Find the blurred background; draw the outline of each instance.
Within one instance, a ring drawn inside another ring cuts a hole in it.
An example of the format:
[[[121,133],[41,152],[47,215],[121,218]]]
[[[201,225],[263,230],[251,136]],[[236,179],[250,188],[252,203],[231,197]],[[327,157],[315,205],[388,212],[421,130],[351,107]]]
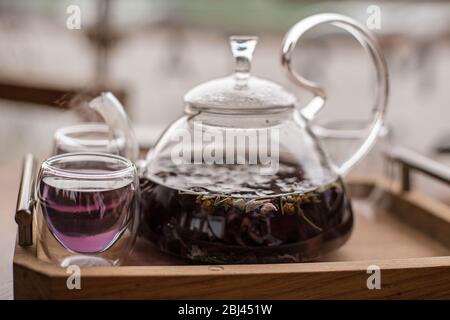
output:
[[[204,81],[231,74],[233,61],[228,42],[229,35],[255,34],[260,38],[254,56],[252,74],[279,82],[297,94],[301,103],[306,104],[311,97],[289,83],[280,65],[280,47],[284,34],[299,20],[314,13],[335,12],[347,15],[366,25],[373,23],[374,14],[379,16],[371,31],[377,36],[388,63],[391,83],[386,135],[367,158],[355,170],[366,174],[381,173],[383,159],[380,155],[383,146],[403,146],[432,158],[448,168],[450,159],[450,1],[360,1],[236,0],[133,0],[0,0],[0,183],[2,235],[10,241],[0,241],[0,249],[6,259],[12,259],[15,227],[12,217],[19,183],[21,158],[30,151],[42,159],[51,153],[53,133],[57,128],[93,119],[80,102],[102,89],[112,90],[126,106],[142,146],[149,148],[164,128],[183,113],[183,95],[192,87]],[[332,27],[321,27],[308,32],[301,48],[295,52],[295,67],[300,73],[325,86],[328,98],[326,108],[319,114],[320,122],[348,120],[359,121],[367,118],[374,94],[375,73],[362,48],[350,36]],[[0,264],[0,297],[12,297],[11,263]],[[421,190],[450,203],[449,190],[431,182],[419,184]],[[80,14],[80,28],[70,29],[67,25],[70,18],[78,9]],[[349,150],[345,145],[330,144],[339,155]]]
[[[72,99],[76,94],[86,94],[101,88],[111,89],[122,99],[135,126],[139,140],[143,146],[150,146],[166,126],[183,113],[182,97],[187,90],[201,82],[230,74],[233,65],[227,37],[234,34],[254,34],[260,36],[254,57],[253,73],[261,77],[272,79],[292,89],[306,105],[309,97],[289,83],[280,66],[280,46],[283,36],[292,25],[303,17],[320,12],[335,12],[348,15],[366,25],[374,11],[379,10],[379,26],[371,29],[378,37],[389,66],[391,81],[388,121],[389,143],[405,146],[445,162],[450,146],[450,1],[338,1],[332,2],[289,0],[190,0],[95,0],[52,1],[48,0],[0,0],[0,165],[21,158],[24,153],[31,152],[44,157],[50,152],[53,132],[58,127],[79,122],[86,116]],[[307,34],[307,39],[294,59],[299,72],[324,85],[329,97],[326,108],[320,115],[320,121],[367,118],[373,96],[374,72],[364,52],[352,38],[332,27],[320,27]],[[80,29],[71,29],[66,26],[74,4],[80,11]]]

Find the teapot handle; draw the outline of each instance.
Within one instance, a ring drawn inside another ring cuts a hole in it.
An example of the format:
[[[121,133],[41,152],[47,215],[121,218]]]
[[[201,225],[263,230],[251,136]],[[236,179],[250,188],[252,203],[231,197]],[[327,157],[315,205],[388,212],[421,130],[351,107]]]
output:
[[[388,94],[389,81],[386,63],[375,38],[367,29],[353,19],[342,15],[330,13],[324,13],[311,16],[300,21],[291,28],[286,34],[282,44],[282,50],[281,59],[282,65],[286,70],[291,81],[308,91],[310,91],[314,96],[307,106],[300,111],[301,115],[308,121],[312,120],[323,107],[326,99],[326,95],[324,90],[320,85],[301,76],[294,70],[291,63],[293,52],[297,42],[304,33],[313,28],[321,24],[330,24],[345,30],[351,34],[361,45],[369,55],[376,69],[376,95],[374,105],[372,111],[372,118],[370,126],[370,132],[367,137],[354,154],[336,169],[338,173],[342,175],[348,172],[372,147],[383,125],[386,109]],[[315,124],[312,128],[313,132],[319,135],[331,135],[341,137],[349,133],[344,134],[341,130],[330,130]]]

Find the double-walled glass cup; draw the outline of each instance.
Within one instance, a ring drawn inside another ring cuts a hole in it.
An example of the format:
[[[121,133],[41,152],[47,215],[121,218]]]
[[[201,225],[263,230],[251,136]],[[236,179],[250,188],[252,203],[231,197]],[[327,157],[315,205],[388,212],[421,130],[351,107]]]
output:
[[[127,157],[126,151],[126,140],[124,136],[113,136],[110,129],[106,124],[98,123],[84,123],[60,128],[54,133],[54,141],[53,154],[58,154],[78,152],[98,152],[118,155]]]
[[[314,130],[316,135],[323,143],[327,150],[328,154],[333,162],[338,166],[346,160],[349,154],[353,153],[364,139],[370,134],[368,125],[365,121],[359,120],[345,120],[339,121],[329,122],[320,127],[320,130]],[[370,179],[374,181],[386,175],[387,163],[385,154],[389,152],[391,143],[391,138],[389,130],[387,126],[383,125],[379,132],[377,141],[374,144],[370,152],[370,156],[363,159],[356,164],[348,174],[353,177]]]
[[[98,153],[69,153],[51,157],[43,163],[40,169],[36,186],[38,237],[43,253],[50,259],[64,267],[71,265],[86,266],[106,266],[122,264],[130,252],[135,242],[138,224],[139,184],[135,165],[130,161],[120,156]]]
[[[89,102],[89,106],[102,117],[105,123],[83,123],[58,129],[54,135],[54,141],[53,154],[58,154],[80,152],[97,152],[118,155],[134,161],[138,158],[139,147],[132,127],[123,106],[117,98],[110,92],[104,92]]]

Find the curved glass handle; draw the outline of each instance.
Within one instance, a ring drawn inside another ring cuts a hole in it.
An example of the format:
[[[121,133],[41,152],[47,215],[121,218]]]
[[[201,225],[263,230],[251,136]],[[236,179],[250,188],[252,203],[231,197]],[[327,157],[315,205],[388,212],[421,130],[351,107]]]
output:
[[[320,85],[301,76],[292,68],[292,57],[294,49],[298,41],[305,32],[321,24],[330,24],[345,30],[355,37],[371,58],[376,70],[376,95],[372,111],[372,120],[369,126],[370,132],[367,137],[354,154],[335,170],[340,174],[345,174],[371,149],[382,127],[386,110],[389,84],[387,67],[376,40],[369,31],[356,21],[348,17],[338,14],[326,13],[314,15],[300,21],[289,30],[284,39],[282,45],[282,65],[286,70],[289,77],[293,82],[306,90],[311,92],[314,96],[307,106],[300,111],[302,116],[308,120],[312,120],[315,116],[323,107],[326,99],[326,95],[324,90]],[[325,128],[314,124],[313,131],[319,134],[334,134]],[[335,136],[339,136],[339,132],[335,132]]]

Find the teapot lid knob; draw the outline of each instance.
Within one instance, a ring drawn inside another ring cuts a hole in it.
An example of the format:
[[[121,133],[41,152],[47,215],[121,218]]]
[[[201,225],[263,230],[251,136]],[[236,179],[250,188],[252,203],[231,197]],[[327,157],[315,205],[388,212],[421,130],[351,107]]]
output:
[[[184,101],[186,106],[185,111],[189,114],[195,114],[199,111],[212,111],[216,113],[237,114],[253,114],[260,110],[265,110],[268,112],[280,112],[281,109],[285,110],[293,108],[297,101],[296,97],[281,86],[271,81],[259,78],[255,76],[250,76],[251,62],[258,38],[255,36],[232,36],[229,38],[232,53],[234,58],[234,73],[230,76],[211,80],[203,83],[193,88],[185,94]]]
[[[251,62],[253,55],[258,39],[258,37],[254,36],[230,36],[230,44],[231,48],[235,61],[234,69],[235,75],[238,79],[245,79],[249,77],[249,73],[251,68]]]

